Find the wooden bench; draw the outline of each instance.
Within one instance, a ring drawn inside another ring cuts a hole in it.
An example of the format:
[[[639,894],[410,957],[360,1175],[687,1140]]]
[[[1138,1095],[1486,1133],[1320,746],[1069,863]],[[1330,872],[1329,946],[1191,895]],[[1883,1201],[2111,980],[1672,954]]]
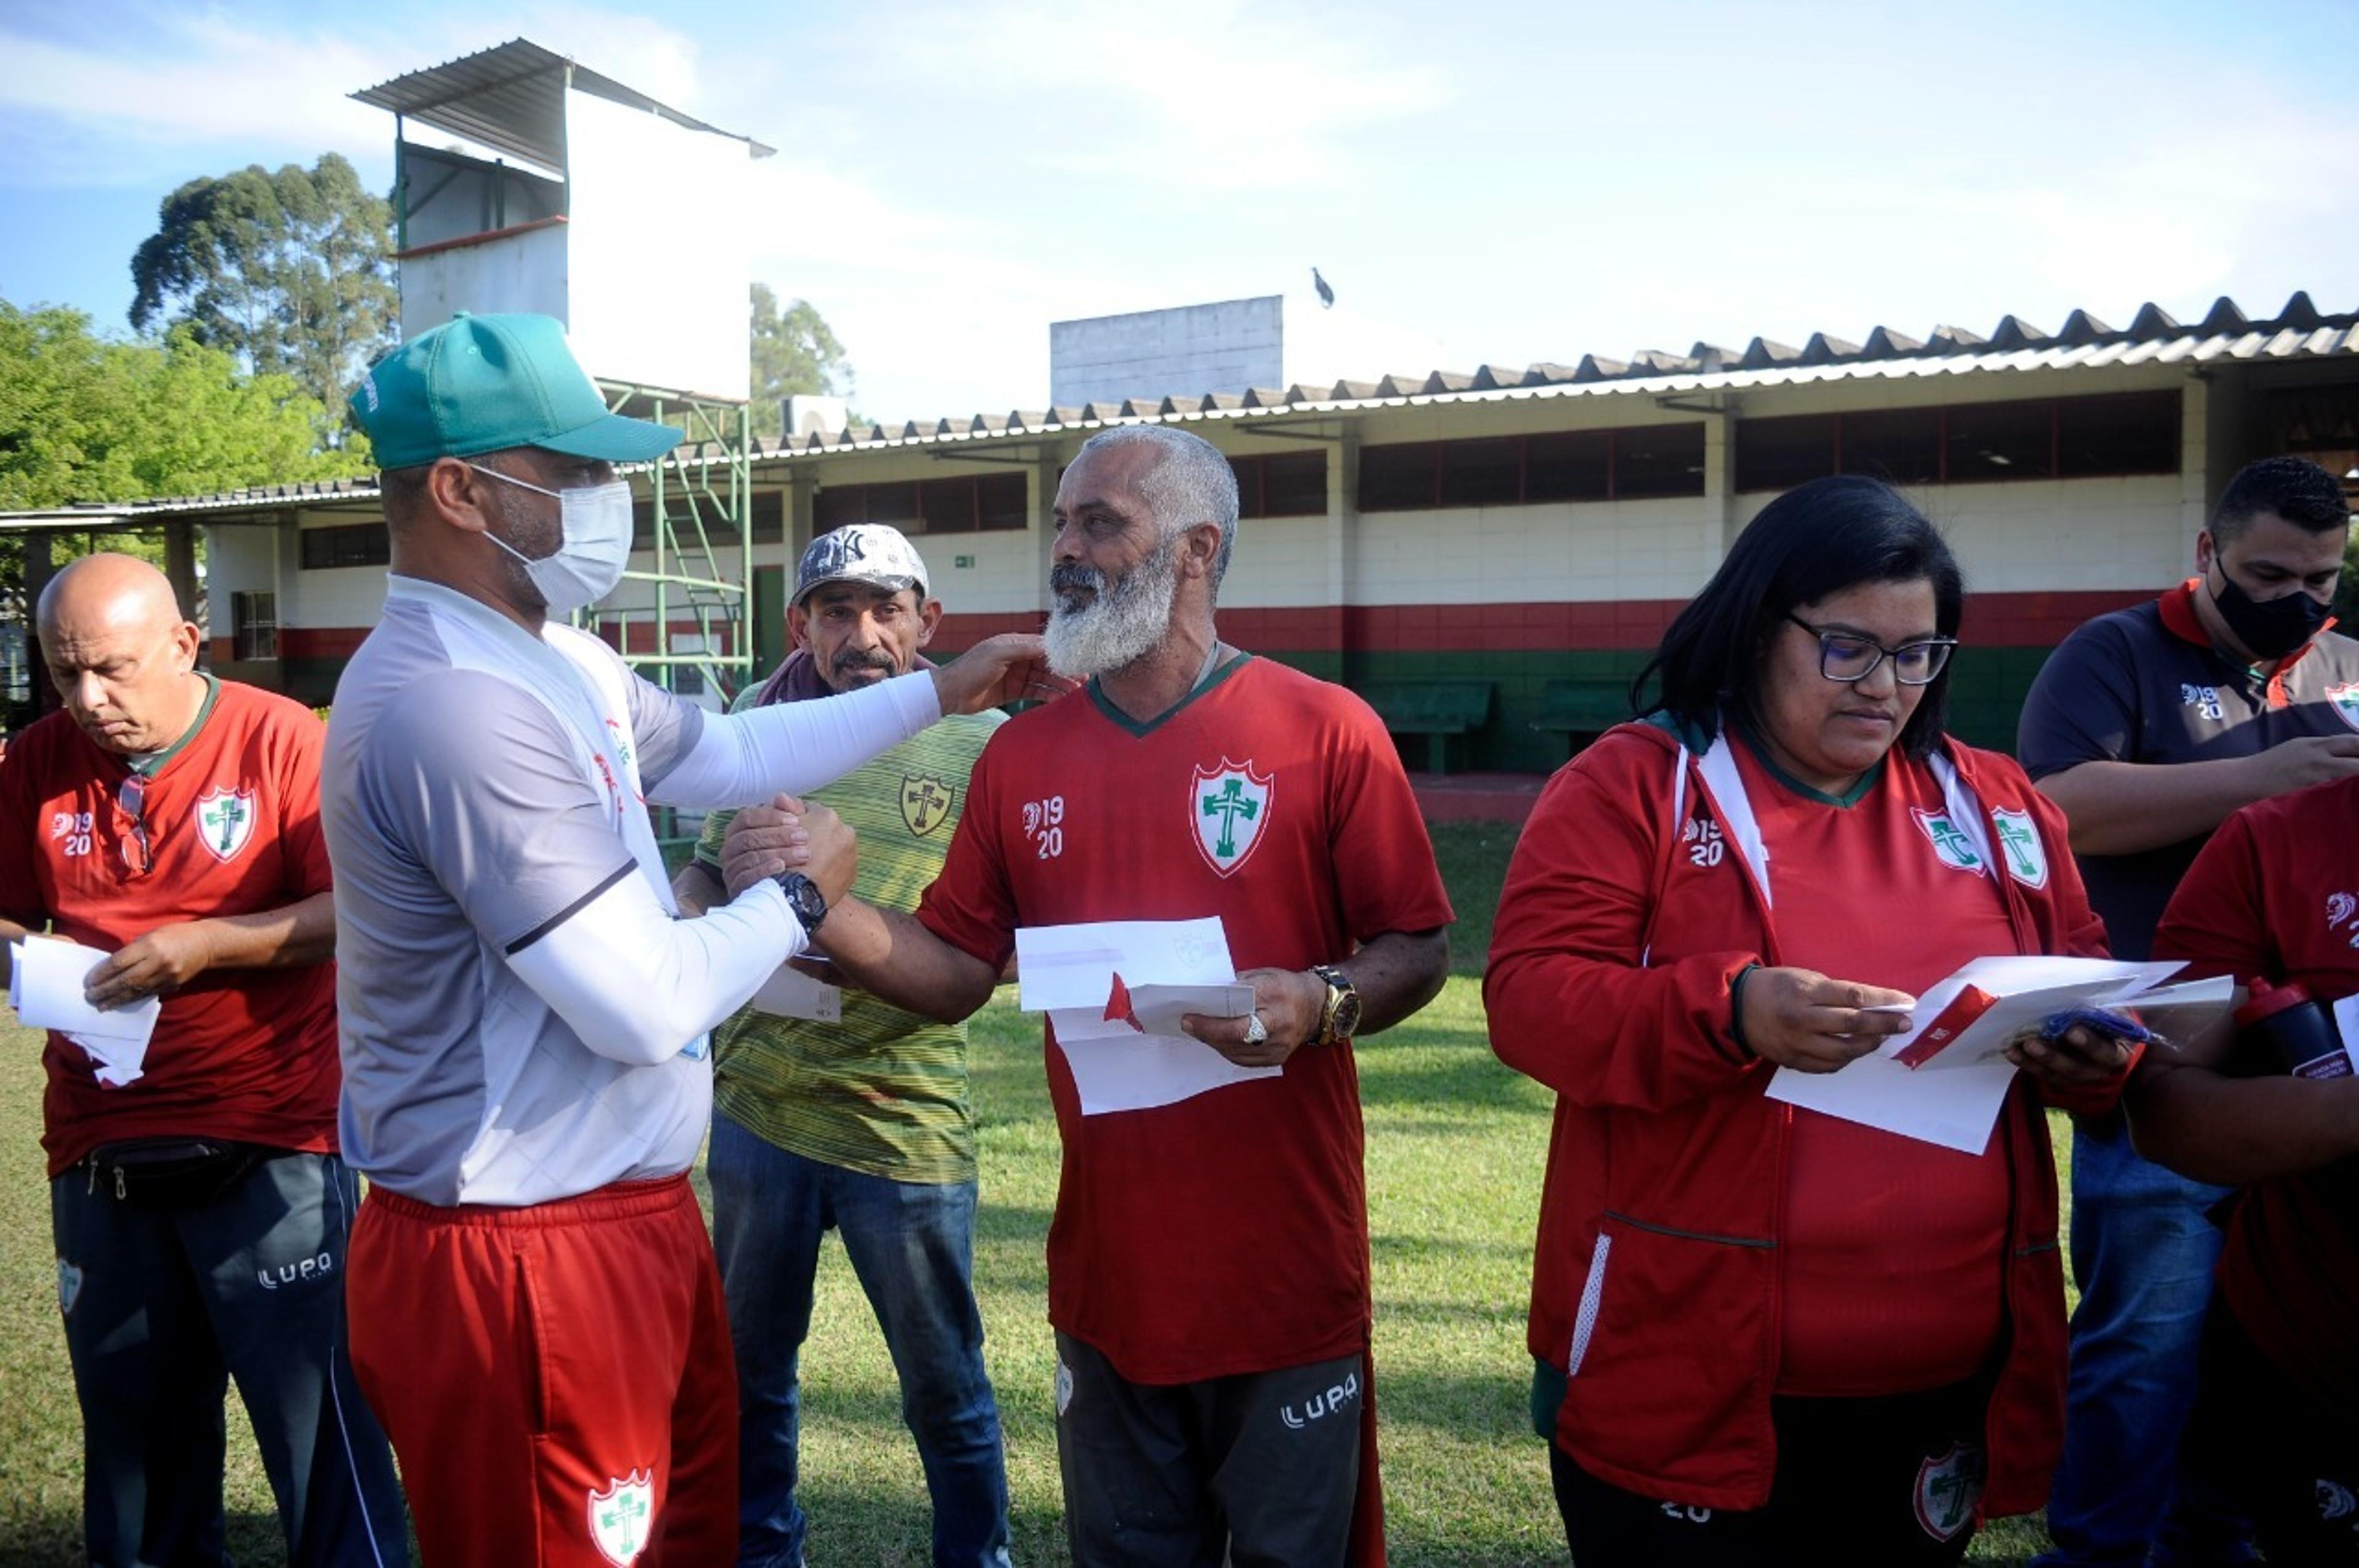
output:
[[[1495,685],[1487,679],[1392,683],[1370,687],[1363,694],[1391,733],[1397,735],[1422,735],[1427,739],[1430,772],[1446,773],[1446,743],[1451,736],[1470,734],[1488,721]]]
[[[1569,751],[1578,736],[1594,736],[1630,718],[1628,681],[1621,676],[1588,676],[1549,681],[1543,688],[1539,714],[1529,726],[1537,731],[1564,735]]]

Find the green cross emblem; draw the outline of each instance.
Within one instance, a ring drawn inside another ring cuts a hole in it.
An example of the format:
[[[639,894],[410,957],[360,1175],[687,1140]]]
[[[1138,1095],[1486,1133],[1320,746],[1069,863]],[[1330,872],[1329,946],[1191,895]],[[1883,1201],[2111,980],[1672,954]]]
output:
[[[2034,831],[2027,826],[2001,817],[1995,823],[1998,837],[2008,858],[2010,868],[2019,878],[2027,879],[2038,876],[2042,867],[2030,851],[2035,838]]]
[[[234,844],[239,827],[243,826],[248,814],[248,808],[243,797],[232,796],[225,800],[216,815],[220,825],[220,847],[225,853]]]
[[[1938,851],[1945,861],[1963,867],[1975,865],[1977,858],[1968,839],[1946,816],[1933,818],[1928,827]]]
[[[1244,781],[1233,776],[1224,780],[1219,790],[1202,796],[1201,802],[1201,813],[1208,817],[1217,816],[1222,819],[1218,838],[1214,846],[1214,855],[1224,860],[1237,854],[1234,834],[1236,825],[1240,820],[1250,823],[1257,816],[1260,802],[1244,795]]]

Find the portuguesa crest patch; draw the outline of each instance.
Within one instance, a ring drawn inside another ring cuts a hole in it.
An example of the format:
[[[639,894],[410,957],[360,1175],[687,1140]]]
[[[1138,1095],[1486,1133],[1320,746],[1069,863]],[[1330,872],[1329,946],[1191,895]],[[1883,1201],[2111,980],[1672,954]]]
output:
[[[2044,888],[2049,880],[2049,866],[2044,845],[2030,813],[1995,808],[1991,814],[1999,854],[2012,877],[2025,885],[2036,889]]]
[[[947,817],[954,797],[952,786],[938,775],[904,775],[900,788],[900,807],[905,823],[913,834],[922,838],[930,834]]]
[[[588,1494],[588,1509],[592,1539],[603,1555],[618,1568],[630,1568],[643,1552],[650,1538],[652,1516],[652,1471],[634,1470],[625,1477],[611,1478],[606,1488]]]
[[[1224,757],[1217,768],[1195,767],[1190,792],[1190,811],[1196,845],[1212,869],[1223,879],[1232,875],[1248,860],[1264,835],[1274,798],[1274,778],[1256,771],[1251,758],[1238,763]]]
[[[234,860],[251,839],[256,817],[255,793],[250,786],[233,790],[216,786],[199,798],[194,813],[201,842],[209,853],[224,864]]]

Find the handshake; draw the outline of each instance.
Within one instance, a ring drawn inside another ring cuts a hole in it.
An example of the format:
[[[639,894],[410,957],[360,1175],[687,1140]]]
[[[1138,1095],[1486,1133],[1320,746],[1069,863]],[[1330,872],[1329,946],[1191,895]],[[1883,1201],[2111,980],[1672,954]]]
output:
[[[746,807],[737,813],[725,832],[722,861],[723,878],[731,899],[758,881],[798,871],[810,878],[832,906],[850,892],[857,871],[858,845],[853,829],[830,808],[781,793],[767,804]]]

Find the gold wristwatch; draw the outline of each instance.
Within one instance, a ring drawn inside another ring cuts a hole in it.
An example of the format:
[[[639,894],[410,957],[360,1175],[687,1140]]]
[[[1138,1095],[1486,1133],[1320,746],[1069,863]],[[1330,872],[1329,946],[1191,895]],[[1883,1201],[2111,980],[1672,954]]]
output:
[[[1363,1007],[1362,999],[1353,981],[1337,968],[1327,965],[1312,965],[1310,971],[1325,983],[1328,990],[1314,1044],[1322,1045],[1351,1037],[1359,1027]]]

